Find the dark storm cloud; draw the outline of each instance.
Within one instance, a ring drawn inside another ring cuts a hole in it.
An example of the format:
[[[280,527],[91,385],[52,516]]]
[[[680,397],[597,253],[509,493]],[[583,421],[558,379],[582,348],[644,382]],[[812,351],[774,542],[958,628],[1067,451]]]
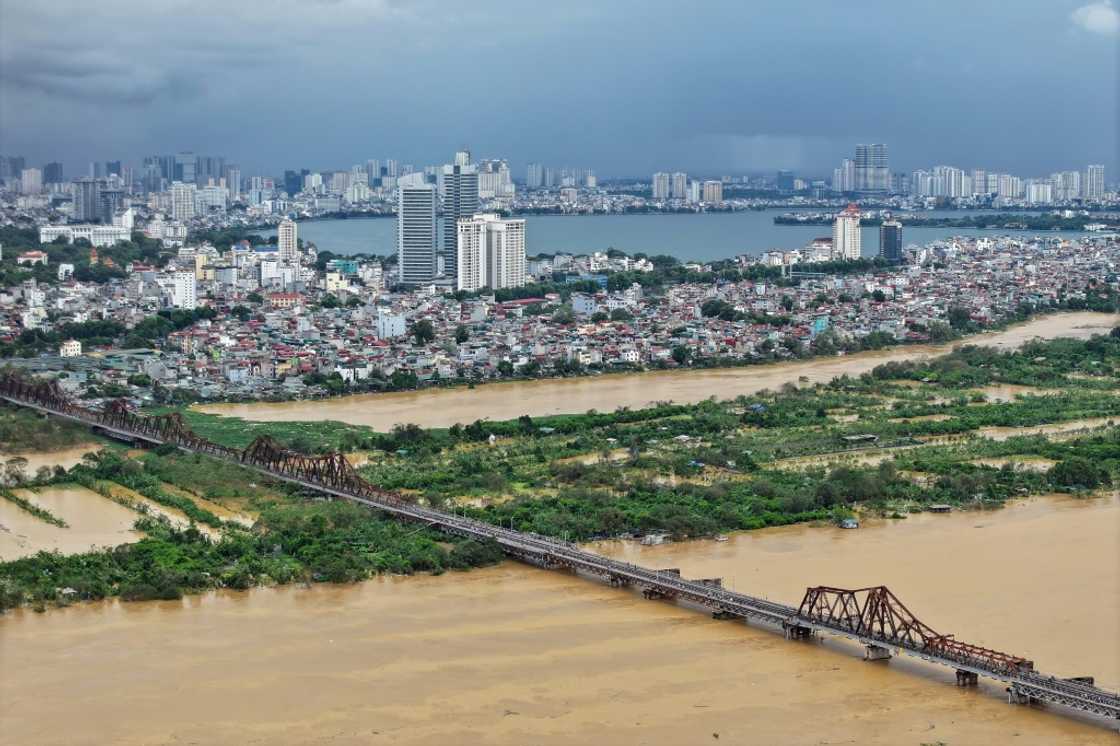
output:
[[[604,175],[641,174],[663,167],[719,172],[790,167],[824,173],[858,141],[886,141],[898,168],[947,163],[1041,173],[1103,161],[1116,172],[1118,15],[1107,0],[1036,0],[920,3],[763,0],[687,5],[666,0],[569,0],[563,3],[341,0],[121,0],[102,2],[0,0],[0,149],[36,160],[110,158],[186,149],[225,155],[249,168],[273,171],[287,166],[344,167],[371,157],[396,157],[421,165],[438,161],[463,143],[482,156],[508,156],[519,169],[525,161],[594,166]],[[70,123],[93,119],[97,128],[76,128]]]

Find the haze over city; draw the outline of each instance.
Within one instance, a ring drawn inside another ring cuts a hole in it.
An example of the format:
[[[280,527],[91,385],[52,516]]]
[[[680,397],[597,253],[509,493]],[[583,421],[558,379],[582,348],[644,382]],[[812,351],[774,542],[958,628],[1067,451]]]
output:
[[[433,163],[467,143],[481,157],[507,157],[520,174],[527,161],[594,164],[602,178],[645,175],[666,164],[696,172],[731,173],[789,168],[825,176],[855,142],[890,142],[894,166],[905,170],[942,162],[1039,175],[1080,162],[1117,167],[1117,10],[1111,0],[1039,0],[929,3],[715,2],[694,10],[671,2],[574,2],[528,6],[511,2],[212,2],[22,3],[5,0],[0,6],[0,152],[23,154],[32,163],[61,160],[72,174],[94,159],[136,161],[145,154],[186,150],[224,155],[247,171],[277,173],[285,167],[338,168],[389,152],[406,162]]]

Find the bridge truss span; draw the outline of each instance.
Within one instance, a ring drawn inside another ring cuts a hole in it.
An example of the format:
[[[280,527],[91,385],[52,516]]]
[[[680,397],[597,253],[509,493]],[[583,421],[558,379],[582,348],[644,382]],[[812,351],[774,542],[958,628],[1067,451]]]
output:
[[[461,537],[496,542],[507,556],[544,568],[568,570],[599,578],[614,585],[637,587],[648,598],[671,599],[702,607],[720,618],[751,620],[783,628],[789,637],[804,638],[819,632],[839,635],[859,641],[879,658],[888,657],[891,650],[957,670],[957,683],[974,684],[980,675],[1007,683],[1009,702],[1048,702],[1113,719],[1120,719],[1120,695],[1096,687],[1090,678],[1064,679],[1036,672],[1031,660],[956,640],[952,635],[940,634],[916,617],[885,585],[851,590],[818,585],[808,588],[798,608],[722,588],[720,579],[682,579],[679,570],[655,570],[595,554],[568,542],[506,528],[426,507],[366,482],[342,454],[308,455],[291,451],[264,435],[240,450],[217,444],[194,433],[177,412],[147,417],[134,411],[123,401],[113,401],[101,409],[79,405],[66,396],[57,383],[8,372],[0,374],[0,400],[85,424],[111,437],[141,443],[172,446],[230,461],[283,481],[363,505]]]

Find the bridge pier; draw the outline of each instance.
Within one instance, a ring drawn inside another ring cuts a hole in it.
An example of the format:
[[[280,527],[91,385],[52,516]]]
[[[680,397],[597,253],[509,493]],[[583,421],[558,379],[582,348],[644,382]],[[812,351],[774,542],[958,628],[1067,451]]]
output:
[[[642,590],[642,594],[646,599],[653,600],[660,600],[673,598],[673,594],[661,590],[656,588],[649,587]]]
[[[615,587],[625,587],[630,585],[630,580],[624,577],[618,576],[611,576],[608,580],[610,586]]]
[[[978,674],[974,672],[963,670],[956,670],[956,682],[958,687],[974,687],[978,685]]]
[[[729,620],[742,618],[739,615],[728,611],[720,610],[712,612],[712,618],[719,620]]]
[[[811,627],[785,622],[783,622],[783,632],[786,639],[791,640],[799,640],[812,638],[814,633]]]
[[[1036,699],[1023,692],[1017,684],[1013,684],[1007,688],[1008,700],[1009,704],[1014,704],[1027,705],[1037,703]]]
[[[865,647],[865,655],[864,659],[867,661],[871,661],[886,660],[892,657],[889,649],[885,647],[877,645],[870,644]]]

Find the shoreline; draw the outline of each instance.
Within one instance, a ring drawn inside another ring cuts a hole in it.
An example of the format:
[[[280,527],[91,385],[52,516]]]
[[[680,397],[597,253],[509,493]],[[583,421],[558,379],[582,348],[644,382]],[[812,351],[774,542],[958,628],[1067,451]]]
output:
[[[668,370],[608,371],[592,374],[524,379],[503,379],[467,384],[425,387],[413,390],[351,393],[340,396],[277,401],[219,402],[190,405],[193,411],[260,422],[293,422],[334,421],[387,432],[396,424],[416,424],[422,427],[448,427],[484,419],[495,421],[512,420],[522,415],[537,416],[582,413],[594,408],[605,412],[620,407],[641,408],[663,400],[685,405],[712,397],[727,399],[790,383],[825,383],[840,375],[859,375],[885,362],[945,354],[962,345],[1018,346],[1032,338],[1087,337],[1094,333],[1107,333],[1120,319],[1120,315],[1088,311],[1058,311],[940,344],[904,344],[836,356],[815,356],[800,359],[746,363],[740,365],[680,368]],[[473,392],[468,408],[476,410],[474,416],[451,416],[442,405],[462,406],[466,397],[456,396],[464,388]],[[1041,333],[1027,336],[1021,332],[1037,327]],[[1048,330],[1047,326],[1066,321],[1061,329]],[[545,397],[556,397],[557,403],[549,407]],[[762,380],[765,384],[754,386],[750,382]],[[656,396],[650,389],[670,395]],[[298,412],[315,409],[314,415]]]

